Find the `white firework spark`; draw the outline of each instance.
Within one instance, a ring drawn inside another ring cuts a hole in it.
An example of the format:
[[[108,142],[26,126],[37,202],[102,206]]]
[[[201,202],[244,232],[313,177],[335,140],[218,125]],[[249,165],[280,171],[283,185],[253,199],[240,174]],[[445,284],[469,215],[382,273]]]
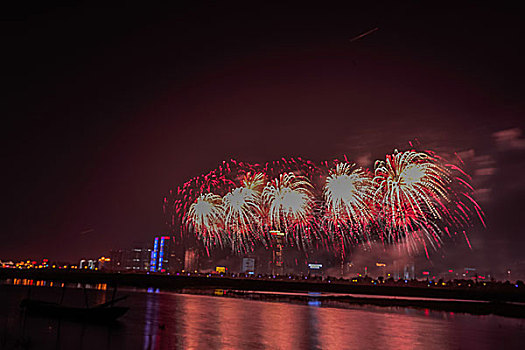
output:
[[[352,228],[360,228],[366,225],[373,217],[371,201],[373,196],[373,184],[371,176],[361,168],[356,168],[355,164],[339,163],[335,168],[331,170],[326,182],[324,189],[324,197],[326,205],[326,215],[331,226],[348,226]]]
[[[385,220],[387,233],[395,240],[407,240],[407,243],[416,243],[421,240],[421,234],[425,235],[431,245],[440,244],[439,228],[434,224],[441,219],[441,214],[449,201],[447,188],[450,181],[448,170],[437,162],[435,158],[425,153],[413,151],[397,152],[387,156],[385,161],[377,162],[374,181],[377,187],[374,197],[376,202],[380,205],[382,216]]]
[[[263,174],[255,174],[254,176],[247,174],[243,180],[244,187],[235,188],[226,195],[223,200],[224,214],[224,225],[226,233],[231,242],[233,250],[239,252],[250,250],[250,246],[258,235],[261,225],[261,208],[260,210],[261,198],[260,190],[264,183],[264,178]]]
[[[221,197],[212,193],[205,194],[201,194],[190,206],[184,220],[187,226],[193,229],[203,241],[205,245],[210,246],[218,243],[222,246],[222,241],[220,235],[223,228],[223,224],[224,210]]]
[[[268,183],[264,189],[262,195],[263,201],[268,209],[268,222],[270,226],[278,230],[284,230],[286,234],[295,227],[307,227],[310,220],[314,206],[314,202],[312,192],[313,187],[306,178],[290,173],[285,173]]]

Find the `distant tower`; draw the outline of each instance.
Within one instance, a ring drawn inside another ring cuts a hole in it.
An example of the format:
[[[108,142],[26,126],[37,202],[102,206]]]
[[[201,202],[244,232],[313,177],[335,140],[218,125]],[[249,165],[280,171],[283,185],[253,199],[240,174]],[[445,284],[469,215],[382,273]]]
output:
[[[175,241],[175,237],[165,236],[158,236],[154,238],[153,245],[150,256],[149,269],[152,272],[165,272],[170,273],[182,270],[183,267],[182,262],[183,253],[182,246]]]
[[[279,231],[270,231],[271,236],[274,243],[272,267],[272,275],[282,275],[284,271],[283,250],[285,234]]]
[[[184,270],[187,272],[191,272],[198,271],[199,267],[198,268],[198,263],[199,257],[198,250],[193,248],[192,248],[185,250],[184,266]]]
[[[404,279],[410,280],[411,279],[415,279],[415,266],[414,262],[410,262],[404,266],[404,272],[403,270]]]
[[[170,236],[159,236],[154,238],[153,248],[151,251],[149,268],[151,272],[166,272],[168,263],[169,254],[171,246],[170,244],[171,238]]]
[[[397,260],[395,260],[394,259],[393,264],[392,276],[394,280],[399,280],[400,278],[399,265]]]

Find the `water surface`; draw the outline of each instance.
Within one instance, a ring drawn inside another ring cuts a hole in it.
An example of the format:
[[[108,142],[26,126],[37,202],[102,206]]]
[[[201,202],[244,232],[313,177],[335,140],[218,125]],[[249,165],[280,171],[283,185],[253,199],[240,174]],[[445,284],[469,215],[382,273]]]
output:
[[[18,308],[20,300],[27,295],[28,286],[0,286],[0,349],[150,349],[402,349],[521,349],[525,340],[525,320],[495,316],[480,316],[429,311],[404,308],[390,308],[366,306],[326,307],[318,301],[299,303],[272,302],[203,295],[181,294],[169,292],[119,290],[119,294],[129,294],[129,298],[122,304],[132,308],[116,325],[106,326],[35,317],[25,317]],[[33,298],[57,301],[61,298],[61,288],[51,287],[32,288],[31,294]],[[70,305],[84,305],[86,301],[82,289],[68,289],[63,302]],[[109,300],[112,290],[87,290],[88,305]]]

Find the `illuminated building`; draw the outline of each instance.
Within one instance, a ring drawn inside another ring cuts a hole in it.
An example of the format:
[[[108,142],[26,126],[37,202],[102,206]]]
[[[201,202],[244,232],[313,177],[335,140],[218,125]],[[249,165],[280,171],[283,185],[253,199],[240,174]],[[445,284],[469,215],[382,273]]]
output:
[[[465,267],[462,276],[465,278],[472,278],[477,279],[478,276],[477,269],[472,267]],[[510,270],[508,270],[507,273],[508,277],[510,277]]]
[[[124,251],[123,257],[124,263],[124,270],[139,272],[142,271],[150,271],[150,258],[152,251],[152,249],[144,244],[135,244],[135,246],[131,249]]]
[[[393,263],[393,267],[392,274],[394,279],[396,280],[403,279],[408,280],[415,279],[415,266],[414,262],[403,263],[398,261],[394,261]]]
[[[101,270],[106,270],[110,268],[110,258],[107,258],[103,256],[98,259],[98,269]]]
[[[411,279],[415,279],[415,267],[414,263],[411,263],[404,266],[404,279],[408,280]]]
[[[272,272],[273,275],[282,275],[284,271],[283,250],[285,234],[279,231],[270,231],[271,236],[274,244],[273,245]]]
[[[198,265],[199,261],[199,255],[197,249],[192,248],[185,250],[184,263],[184,270],[187,271],[192,271],[190,272],[198,271],[199,267]]]
[[[150,270],[150,258],[152,251],[151,247],[150,247],[145,244],[135,244],[133,248],[124,250],[120,249],[116,250],[111,250],[109,258],[103,263],[104,268],[115,271],[146,272]]]
[[[0,261],[0,267],[3,268],[14,268],[15,266],[15,264],[11,261],[6,262]]]
[[[175,237],[171,236],[158,236],[154,238],[153,247],[149,256],[149,271],[154,272],[170,272],[181,271],[183,266],[181,257],[182,255],[182,246],[176,242]]]
[[[323,264],[319,263],[309,263],[308,265],[309,271],[309,275],[312,276],[322,276],[323,274]]]
[[[82,259],[79,263],[79,269],[86,269],[93,270],[96,268],[97,260],[89,259],[90,260]]]
[[[242,259],[241,272],[242,273],[254,274],[255,272],[255,259],[253,258],[246,257]]]

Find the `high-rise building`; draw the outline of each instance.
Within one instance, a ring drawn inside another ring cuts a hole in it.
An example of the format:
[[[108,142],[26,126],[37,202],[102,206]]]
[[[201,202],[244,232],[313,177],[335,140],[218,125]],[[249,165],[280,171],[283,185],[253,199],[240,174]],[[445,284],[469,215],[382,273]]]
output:
[[[107,268],[114,271],[119,271],[140,272],[149,271],[150,267],[150,258],[152,250],[151,247],[146,244],[141,243],[137,243],[130,249],[125,249],[111,250]]]
[[[415,279],[415,267],[414,263],[407,263],[409,264],[405,264],[403,268],[403,278],[407,280]]]
[[[152,250],[151,247],[145,244],[135,244],[133,248],[125,251],[123,256],[124,260],[124,270],[137,272],[150,270],[150,258]]]
[[[270,231],[272,237],[273,245],[273,251],[272,270],[272,274],[282,275],[284,271],[283,250],[284,240],[285,234],[279,231]]]
[[[192,248],[185,250],[184,266],[184,270],[188,272],[191,272],[198,271],[199,267],[198,265],[199,263],[199,255],[197,249]]]
[[[409,280],[411,279],[415,279],[415,265],[413,261],[405,262],[407,261],[398,261],[394,260],[392,266],[391,274],[394,279],[396,280],[401,279],[405,279]]]
[[[183,254],[182,245],[177,242],[173,236],[158,236],[154,238],[153,245],[150,256],[149,270],[152,272],[170,272],[181,271],[183,267],[182,254]]]

